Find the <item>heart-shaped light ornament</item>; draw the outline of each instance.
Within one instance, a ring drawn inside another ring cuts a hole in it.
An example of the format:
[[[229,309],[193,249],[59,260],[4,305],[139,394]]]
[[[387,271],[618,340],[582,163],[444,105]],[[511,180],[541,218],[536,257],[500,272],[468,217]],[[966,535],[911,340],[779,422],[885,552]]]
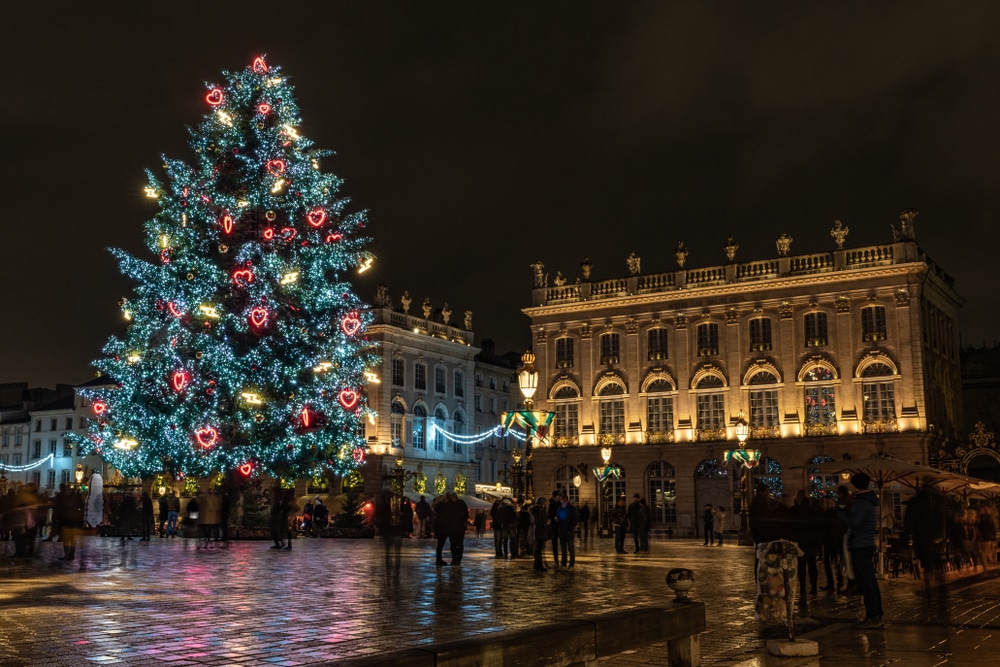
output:
[[[176,392],[181,392],[188,386],[190,379],[188,372],[183,370],[173,372],[172,377],[172,385]]]
[[[362,323],[358,315],[357,311],[352,311],[343,318],[341,324],[341,328],[344,333],[349,336],[353,336],[360,330]]]
[[[267,309],[260,307],[256,307],[251,310],[249,317],[250,323],[257,328],[263,327],[267,323],[269,315]]]
[[[264,74],[268,73],[268,67],[265,61],[263,56],[258,56],[253,62],[252,69],[255,73],[260,74]]]
[[[230,234],[232,232],[234,225],[234,221],[231,215],[226,214],[221,218],[221,223],[223,230],[226,234]]]
[[[358,393],[354,390],[350,389],[344,389],[339,392],[338,400],[342,407],[347,410],[352,410],[357,406],[359,399]]]
[[[92,404],[92,408],[93,412],[97,415],[101,415],[107,411],[107,405],[104,401],[97,400]]]
[[[208,104],[212,106],[220,106],[224,101],[224,96],[222,90],[219,88],[214,88],[207,94],[205,99]]]
[[[309,224],[315,228],[321,227],[325,222],[327,218],[327,214],[325,210],[321,208],[317,208],[307,212],[307,220]]]
[[[283,160],[277,159],[279,160],[269,160],[266,164],[266,169],[272,176],[277,177],[284,173],[286,166],[286,162]]]
[[[248,462],[238,467],[241,474],[248,477],[251,473],[253,469],[252,463]]]
[[[196,430],[195,435],[197,442],[204,448],[210,448],[218,442],[218,432],[216,428],[212,427],[204,427]]]
[[[253,282],[254,276],[253,272],[247,269],[243,269],[234,272],[232,277],[235,284],[241,287]]]

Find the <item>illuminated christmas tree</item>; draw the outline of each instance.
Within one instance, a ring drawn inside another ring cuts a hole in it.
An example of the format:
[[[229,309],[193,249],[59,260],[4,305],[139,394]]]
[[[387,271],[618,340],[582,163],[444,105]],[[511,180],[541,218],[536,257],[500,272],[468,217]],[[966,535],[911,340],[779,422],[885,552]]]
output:
[[[337,195],[341,180],[320,170],[320,159],[331,152],[318,150],[299,132],[300,118],[291,87],[279,69],[259,58],[239,73],[224,73],[225,85],[209,85],[204,101],[207,111],[199,127],[190,131],[195,164],[164,158],[165,182],[150,175],[146,195],[159,203],[159,211],[145,226],[146,242],[155,259],[147,262],[115,248],[122,272],[139,283],[133,297],[119,302],[128,325],[124,339],[110,338],[95,366],[118,383],[117,388],[89,390],[94,416],[87,435],[78,439],[83,452],[98,450],[104,459],[127,476],[147,476],[162,470],[199,476],[240,470],[245,476],[261,472],[284,478],[328,471],[345,476],[363,456],[364,385],[368,369],[378,360],[373,344],[363,336],[371,316],[348,282],[353,271],[368,268],[372,259],[359,232],[365,225],[365,212],[345,213],[348,200]]]

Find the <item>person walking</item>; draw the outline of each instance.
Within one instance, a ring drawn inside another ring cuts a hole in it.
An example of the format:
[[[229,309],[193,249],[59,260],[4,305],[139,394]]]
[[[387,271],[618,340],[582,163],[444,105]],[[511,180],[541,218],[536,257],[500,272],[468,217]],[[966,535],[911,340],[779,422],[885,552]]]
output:
[[[814,503],[812,499],[807,497],[804,490],[799,490],[794,500],[793,506],[789,511],[789,518],[792,525],[792,535],[790,539],[796,542],[803,553],[797,560],[797,575],[799,586],[799,598],[804,601],[806,594],[806,580],[808,575],[809,591],[813,596],[817,593],[818,577],[817,559],[823,542],[822,525],[823,515],[821,509]]]
[[[59,509],[61,534],[60,539],[63,545],[63,556],[58,559],[64,561],[74,561],[78,540],[84,524],[85,510],[85,504],[83,496],[77,492],[72,491],[65,496]]]
[[[561,491],[557,489],[552,492],[547,507],[547,515],[549,522],[550,538],[552,545],[552,551],[554,563],[554,568],[559,568],[559,536],[557,511],[559,507],[561,496]]]
[[[274,543],[270,548],[280,550],[285,548],[285,535],[287,531],[288,516],[284,496],[284,491],[277,482],[275,483],[271,490],[272,495],[269,522],[271,537]],[[287,546],[291,547],[290,540]]]
[[[621,554],[625,554],[624,544],[628,520],[624,497],[618,499],[617,503],[611,512],[611,521],[614,532],[615,546],[616,553]]]
[[[154,525],[154,517],[152,500],[148,492],[143,491],[140,498],[138,511],[140,535],[140,541],[150,541],[151,532]]]
[[[164,493],[159,496],[158,503],[158,535],[161,539],[166,537],[166,528],[169,509],[168,506],[168,497],[166,493]]]
[[[125,546],[126,539],[131,542],[137,515],[136,497],[131,493],[125,493],[123,498],[119,506],[118,524],[118,528],[121,538],[120,542],[121,546]]]
[[[642,518],[640,504],[640,495],[637,493],[633,495],[633,500],[629,505],[627,509],[627,520],[630,533],[631,531],[634,547],[634,554],[640,553],[640,533],[642,526]]]
[[[850,482],[854,490],[854,501],[848,513],[848,544],[858,589],[864,599],[866,617],[858,626],[867,629],[878,629],[883,627],[883,612],[881,594],[875,571],[876,541],[878,526],[878,495],[870,488],[870,477],[862,472],[852,475]]]
[[[587,502],[585,500],[584,502],[577,512],[580,525],[582,529],[582,537],[584,544],[590,539],[590,509]]]
[[[421,495],[415,507],[415,512],[418,523],[418,538],[429,538],[431,510],[430,504],[426,500],[425,496]]]
[[[311,531],[310,537],[319,538],[323,529],[328,525],[329,519],[329,512],[327,507],[319,496],[315,496],[313,500]],[[409,502],[404,499],[407,507]],[[412,510],[410,516],[412,520]],[[401,527],[405,527],[405,523]]]
[[[846,532],[846,526],[841,518],[835,501],[831,502],[829,498],[830,506],[824,510],[821,525],[823,560],[825,575],[825,585],[821,590],[830,591],[840,591],[843,587],[844,572],[843,551],[843,543]]]
[[[180,509],[180,501],[175,490],[171,490],[170,494],[167,498],[167,520],[166,533],[168,537],[176,538],[177,534],[178,521]]]
[[[559,541],[561,552],[561,567],[571,569],[575,567],[575,532],[578,520],[578,514],[576,509],[570,502],[567,493],[561,493],[559,506],[556,510]]]
[[[501,558],[508,559],[517,558],[518,554],[517,535],[517,511],[511,498],[503,498],[500,504],[497,508],[495,521],[499,522],[501,536],[500,541]]]
[[[727,510],[725,506],[719,505],[716,509],[716,514],[714,523],[714,527],[717,546],[722,547],[723,545],[724,534],[727,527]]]
[[[408,498],[404,497],[401,502],[400,509],[400,520],[401,538],[411,538],[413,530],[413,523],[414,513],[413,506]],[[319,505],[325,509],[326,506]],[[324,520],[324,526],[327,524]],[[316,518],[319,519],[318,513]]]
[[[639,502],[640,529],[639,534],[639,553],[649,553],[649,540],[651,528],[651,514],[645,496]]]
[[[544,558],[545,542],[549,539],[550,529],[548,520],[547,507],[543,499],[536,498],[528,510],[530,521],[529,530],[533,540],[532,548],[534,559],[533,570],[538,571],[547,571]]]
[[[706,504],[704,507],[702,521],[703,519],[704,542],[704,546],[714,546],[714,539],[715,531],[714,524],[715,516],[712,504]]]
[[[385,490],[377,494],[375,501],[374,521],[375,527],[383,541],[386,579],[389,583],[398,583],[400,574],[402,532],[401,517],[393,512],[392,505],[392,495]]]

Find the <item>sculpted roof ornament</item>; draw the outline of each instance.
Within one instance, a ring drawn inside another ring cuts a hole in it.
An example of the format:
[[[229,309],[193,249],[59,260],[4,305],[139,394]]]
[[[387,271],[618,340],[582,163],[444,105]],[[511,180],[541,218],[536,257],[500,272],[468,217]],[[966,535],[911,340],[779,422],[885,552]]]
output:
[[[641,274],[641,258],[632,251],[626,259],[626,263],[631,276],[635,276]]]
[[[739,248],[739,245],[736,241],[732,235],[727,237],[726,242],[723,248],[729,261],[732,262],[734,261],[736,252]]]
[[[849,227],[845,226],[840,220],[835,220],[834,226],[831,230],[831,237],[833,237],[837,245],[837,249],[843,249],[846,239],[849,233]]]
[[[675,249],[674,253],[679,267],[683,268],[689,253],[683,241],[679,241]]]
[[[779,257],[784,257],[788,256],[793,239],[792,237],[785,233],[782,233],[780,237],[776,241],[777,252]]]
[[[593,266],[593,264],[589,257],[584,257],[580,265],[581,272],[584,280],[589,280]]]
[[[918,213],[915,209],[905,209],[899,214],[900,228],[897,230],[895,226],[891,226],[893,231],[894,241],[898,242],[903,241],[915,241],[915,233],[914,220]]]

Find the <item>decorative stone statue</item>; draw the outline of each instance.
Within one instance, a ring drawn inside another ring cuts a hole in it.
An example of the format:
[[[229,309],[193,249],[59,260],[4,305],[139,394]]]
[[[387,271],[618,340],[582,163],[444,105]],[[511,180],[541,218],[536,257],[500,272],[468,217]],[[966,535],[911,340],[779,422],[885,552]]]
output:
[[[442,319],[444,324],[448,326],[452,312],[449,306],[447,302],[446,302],[443,307],[441,311]]]
[[[641,258],[637,256],[633,251],[626,259],[627,266],[631,276],[635,276],[641,274]]]
[[[900,229],[898,230],[892,225],[893,234],[895,242],[904,241],[915,241],[915,235],[914,220],[918,213],[915,209],[906,209],[901,212],[899,217],[900,223]]]
[[[849,227],[843,225],[840,220],[835,220],[834,226],[831,230],[831,235],[835,240],[838,250],[843,249],[845,241],[849,233]]]
[[[679,241],[675,249],[674,253],[680,268],[683,268],[687,257],[689,252],[685,245],[683,241]]]
[[[585,257],[581,263],[580,267],[582,274],[584,280],[589,280],[593,266],[593,264],[589,257]]]
[[[472,323],[473,311],[467,309],[464,314],[464,324],[465,330],[470,331],[472,330]]]
[[[530,265],[534,274],[534,287],[545,287],[547,281],[544,272],[544,264],[540,261],[536,261]]]
[[[378,307],[384,307],[391,308],[391,299],[389,295],[387,286],[383,284],[379,284],[377,287],[375,299],[375,305]]]
[[[776,241],[777,252],[779,257],[787,257],[793,240],[794,239],[787,234],[783,233]]]
[[[554,280],[554,284],[557,286],[563,286],[566,282],[566,280],[561,273],[561,271],[557,271],[557,274]]]
[[[404,293],[401,297],[401,303],[404,314],[408,314],[412,300],[409,295],[408,291],[404,291]]]
[[[732,235],[727,237],[726,242],[723,248],[729,261],[732,262],[734,261],[736,252],[739,248],[739,244],[737,243]]]
[[[430,319],[433,308],[428,297],[425,298],[422,304],[422,310],[424,315],[424,319]]]

